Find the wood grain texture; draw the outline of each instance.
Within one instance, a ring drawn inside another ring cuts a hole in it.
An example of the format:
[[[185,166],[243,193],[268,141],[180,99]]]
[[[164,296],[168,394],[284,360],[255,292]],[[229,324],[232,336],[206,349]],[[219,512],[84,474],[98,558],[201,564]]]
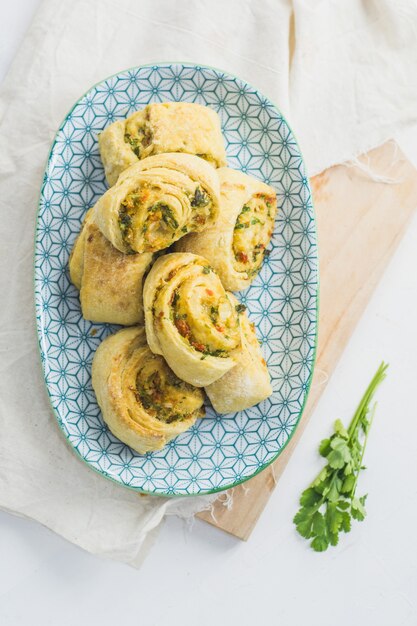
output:
[[[208,510],[198,514],[199,518],[243,540],[248,539],[306,426],[307,422],[323,391],[356,325],[398,244],[417,205],[417,172],[394,142],[390,141],[360,158],[357,164],[344,164],[330,168],[311,180],[318,230],[320,271],[320,293],[319,336],[316,367],[306,408],[294,435],[284,451],[274,463],[248,482],[231,490],[232,500],[228,499],[228,492],[221,494],[214,504],[213,516]],[[225,505],[228,501],[233,503],[230,509]]]

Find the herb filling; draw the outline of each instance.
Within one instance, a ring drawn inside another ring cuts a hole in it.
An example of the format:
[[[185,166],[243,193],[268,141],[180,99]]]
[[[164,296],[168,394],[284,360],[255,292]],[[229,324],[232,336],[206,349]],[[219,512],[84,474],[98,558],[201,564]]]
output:
[[[147,125],[141,126],[137,129],[137,134],[131,134],[126,132],[124,136],[125,142],[129,144],[132,150],[139,159],[141,159],[143,151],[151,145],[153,139],[153,135],[152,131]]]
[[[243,206],[237,218],[234,229],[233,242],[233,251],[235,259],[235,267],[236,271],[246,273],[248,277],[257,274],[267,253],[266,248],[269,242],[272,233],[274,213],[273,209],[275,198],[261,193],[259,194],[254,194],[250,200]]]
[[[177,421],[182,420],[193,415],[202,416],[203,395],[202,391],[179,379],[160,356],[154,355],[143,365],[137,376],[135,394],[137,400],[149,414],[168,424]]]

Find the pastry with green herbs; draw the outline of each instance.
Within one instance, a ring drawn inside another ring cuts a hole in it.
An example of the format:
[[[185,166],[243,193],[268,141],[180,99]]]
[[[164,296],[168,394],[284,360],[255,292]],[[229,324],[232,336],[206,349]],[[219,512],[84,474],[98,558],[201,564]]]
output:
[[[113,434],[122,441],[141,454],[163,448],[169,441],[192,426],[198,418],[204,416],[204,396],[203,392],[179,379],[172,371],[162,357],[151,352],[147,344],[144,328],[132,327],[120,331],[106,338],[99,346],[94,356],[92,368],[92,383],[104,420]]]
[[[103,234],[117,249],[126,254],[150,252],[156,252],[168,247],[188,232],[198,232],[206,228],[215,221],[218,215],[219,195],[219,183],[216,170],[201,158],[185,154],[164,154],[146,158],[124,171],[120,176],[116,184],[112,187],[99,199],[94,208],[94,219]]]
[[[217,274],[203,257],[187,253],[170,253],[159,258],[153,266],[146,279],[144,287],[144,305],[147,340],[150,348],[154,353],[163,355],[168,364],[178,377],[187,382],[198,387],[209,385],[220,378],[236,365],[241,346],[241,338],[238,312],[234,303],[224,288]]]
[[[177,152],[197,155],[217,167],[226,166],[226,156],[223,138],[221,133],[220,120],[216,112],[209,108],[195,103],[178,102],[151,103],[142,110],[135,112],[126,119],[117,121],[109,125],[99,136],[99,148],[109,186],[115,184],[121,172],[140,160],[156,154]]]
[[[219,275],[226,289],[236,291],[247,288],[261,269],[272,236],[277,208],[276,192],[272,187],[244,173],[228,168],[220,168],[218,172],[220,183],[220,207],[217,220],[201,233],[192,233],[181,239],[175,246],[176,251],[198,253],[205,257]]]
[[[270,378],[265,360],[263,357],[260,344],[257,338],[254,325],[249,319],[246,312],[246,307],[240,303],[233,295],[229,293],[229,298],[238,313],[242,348],[240,352],[236,354],[236,365],[223,376],[212,384],[204,388],[216,412],[222,414],[228,414],[247,409],[259,403],[269,397],[272,393]]]

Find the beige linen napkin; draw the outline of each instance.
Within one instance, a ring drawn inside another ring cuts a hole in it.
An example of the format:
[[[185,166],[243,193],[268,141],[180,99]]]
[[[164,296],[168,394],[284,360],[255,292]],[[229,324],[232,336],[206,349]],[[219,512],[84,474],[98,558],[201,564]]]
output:
[[[411,2],[309,2],[277,0],[209,0],[189,2],[185,0],[74,0],[67,2],[44,0],[0,91],[0,277],[3,302],[0,312],[0,508],[16,514],[33,518],[87,550],[138,566],[153,533],[165,514],[190,515],[209,504],[210,498],[168,499],[143,497],[107,481],[84,465],[68,447],[54,420],[43,384],[34,323],[33,286],[33,239],[38,199],[46,157],[56,129],[76,99],[94,83],[124,68],[160,60],[181,60],[213,65],[246,79],[275,101],[289,119],[305,153],[309,172],[314,174],[328,165],[350,158],[390,137],[399,127],[416,120],[417,85],[414,74],[417,56],[416,17]],[[290,66],[290,31],[294,47]]]

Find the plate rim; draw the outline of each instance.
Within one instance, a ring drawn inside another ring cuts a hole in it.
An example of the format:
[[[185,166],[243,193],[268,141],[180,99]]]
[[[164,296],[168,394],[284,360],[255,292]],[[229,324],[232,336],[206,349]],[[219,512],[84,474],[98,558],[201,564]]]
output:
[[[33,269],[33,307],[36,321],[38,357],[42,368],[44,388],[46,389],[50,406],[56,422],[66,441],[67,445],[88,468],[104,478],[121,487],[137,493],[162,498],[183,498],[204,496],[217,494],[241,485],[264,471],[278,459],[292,439],[298,428],[306,407],[310,392],[317,359],[320,303],[320,275],[319,252],[317,233],[317,217],[308,172],[298,140],[290,124],[277,105],[247,80],[225,70],[208,64],[185,61],[170,61],[167,60],[132,66],[116,72],[103,78],[92,85],[77,99],[65,115],[53,137],[45,162],[38,200],[34,232]],[[43,351],[41,345],[43,334],[41,326],[41,316],[37,311],[37,301],[40,294],[37,282],[37,274],[36,258],[38,229],[40,220],[41,206],[44,189],[47,181],[46,176],[59,133],[63,130],[68,118],[86,95],[97,86],[122,74],[132,71],[155,67],[167,66],[180,65],[185,67],[214,70],[239,81],[245,84],[260,96],[277,111],[294,138],[301,156],[310,195],[311,211],[314,221],[316,267],[316,293],[314,346],[309,375],[306,385],[304,399],[292,431],[281,448],[277,452],[267,463],[249,475],[229,484],[211,489],[204,490],[194,493],[158,492],[147,490],[142,487],[122,483],[106,472],[100,470],[86,460],[72,443],[68,435],[63,428],[58,412],[53,403],[46,372],[46,359],[42,359]]]

